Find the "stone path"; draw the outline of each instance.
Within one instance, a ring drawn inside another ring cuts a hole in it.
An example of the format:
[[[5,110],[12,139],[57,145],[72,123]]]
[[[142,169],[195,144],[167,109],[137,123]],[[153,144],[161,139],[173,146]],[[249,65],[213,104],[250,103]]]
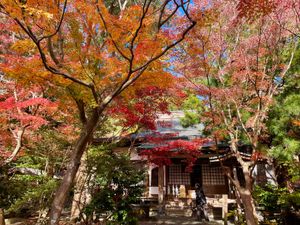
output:
[[[223,224],[222,221],[218,222],[215,221],[211,222],[204,222],[196,221],[196,218],[182,217],[173,217],[175,216],[170,217],[164,216],[165,217],[160,217],[150,218],[149,220],[145,221],[141,221],[140,220],[139,225],[219,225]]]

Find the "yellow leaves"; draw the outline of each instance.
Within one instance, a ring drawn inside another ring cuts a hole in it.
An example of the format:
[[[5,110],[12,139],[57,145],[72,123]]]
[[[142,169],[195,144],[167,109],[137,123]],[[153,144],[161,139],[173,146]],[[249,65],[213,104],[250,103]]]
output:
[[[4,65],[3,68],[0,64],[0,69],[4,72],[6,76],[12,78],[20,83],[26,84],[31,83],[38,83],[42,84],[42,83],[46,82],[47,79],[52,79],[52,75],[44,69],[43,65],[42,64],[38,58],[37,59],[33,58],[30,60],[25,60],[21,58],[22,59],[15,59],[15,61],[11,61],[9,65]]]
[[[46,11],[31,7],[27,7],[25,4],[24,6],[21,7],[25,10],[26,13],[27,11],[28,15],[36,17],[38,19],[44,18],[48,20],[49,20],[53,19],[53,14],[50,13]]]
[[[134,98],[132,97],[135,96],[136,90],[140,90],[148,87],[155,86],[162,89],[168,89],[174,86],[175,80],[175,79],[171,74],[166,72],[161,68],[154,68],[152,67],[144,72],[142,76],[137,80],[135,84],[131,86],[124,92],[122,96],[126,99]]]
[[[77,100],[81,100],[85,103],[84,104],[89,106],[90,107],[94,108],[98,106],[97,102],[95,100],[92,96],[91,90],[77,84],[73,83],[68,86],[69,94],[71,94],[72,98]]]
[[[98,30],[102,30],[101,23],[98,23],[101,21],[98,14],[96,4],[95,2],[85,1],[79,0],[75,0],[73,4],[74,8],[77,8],[74,12],[70,10],[65,13],[68,14],[68,18],[70,18],[79,22],[84,22],[82,23],[81,24],[81,29],[83,29],[87,34],[92,35],[96,35],[96,27],[101,29]],[[100,4],[99,2],[98,5]]]
[[[4,0],[0,0],[3,7],[3,11],[5,11],[12,19],[17,20],[21,23],[26,27],[30,27],[31,30],[34,31],[38,30],[43,32],[47,35],[54,32],[62,14],[62,4],[58,4],[53,1],[45,0],[30,0],[22,1]]]
[[[144,63],[154,56],[157,52],[162,50],[162,47],[166,45],[168,39],[166,35],[162,35],[163,32],[159,33],[158,31],[156,18],[155,14],[158,12],[150,7],[147,12],[148,13],[143,14],[143,10],[141,5],[132,5],[121,12],[121,14],[117,16],[109,14],[103,5],[101,8],[101,13],[106,25],[108,31],[114,43],[129,59],[132,56],[131,49],[134,53],[135,60],[139,66]],[[114,47],[114,45],[110,45]]]
[[[69,26],[70,32],[74,41],[75,45],[76,43],[78,47],[78,50],[80,50],[80,47],[83,40],[82,32],[81,31],[82,27],[80,27],[80,24],[74,16],[73,18],[69,18]]]
[[[163,70],[153,71],[149,70],[151,71],[145,71],[145,72],[137,82],[137,85],[146,87],[147,86],[155,85],[161,88],[169,88],[173,86],[174,84],[174,78],[171,74],[164,71]]]
[[[35,45],[31,40],[27,39],[23,40],[19,40],[14,43],[11,47],[11,49],[18,53],[23,54],[32,54],[35,50],[36,49]]]
[[[52,4],[46,4],[44,8],[38,8],[43,4],[39,3],[42,1],[18,1],[6,0],[2,0],[1,2],[4,7],[4,10],[10,14],[10,15],[20,19],[25,17],[27,16],[32,18],[41,19],[43,18],[48,20],[52,20],[55,16],[49,11],[54,7],[50,5]]]
[[[7,0],[1,0],[1,5],[4,6],[5,11],[8,13],[13,17],[17,18],[21,16],[22,15],[22,11],[20,5],[21,4],[17,1]]]

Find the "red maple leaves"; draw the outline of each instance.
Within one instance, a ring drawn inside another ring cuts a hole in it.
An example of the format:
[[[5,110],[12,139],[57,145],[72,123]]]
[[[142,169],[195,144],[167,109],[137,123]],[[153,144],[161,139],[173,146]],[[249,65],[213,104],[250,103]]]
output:
[[[26,133],[35,131],[44,125],[48,123],[46,117],[52,114],[56,111],[57,104],[45,98],[41,97],[41,89],[34,87],[30,90],[21,87],[12,82],[4,81],[3,84],[5,85],[0,94],[0,121],[2,125],[0,131],[1,136],[0,139],[1,146],[0,151],[0,157],[5,158],[10,157],[14,158],[18,154],[22,147],[23,139],[27,137]],[[10,149],[15,148],[13,155],[11,155]],[[16,145],[12,143],[16,141]]]
[[[158,165],[170,165],[172,162],[172,158],[183,158],[187,159],[187,165],[186,170],[191,171],[194,163],[199,157],[202,153],[201,152],[201,146],[209,140],[206,138],[199,138],[191,140],[186,140],[181,138],[176,134],[164,134],[156,133],[150,135],[146,138],[148,142],[147,145],[152,146],[152,148],[146,149],[141,148],[140,153],[143,157],[147,158],[149,162]]]
[[[158,113],[168,113],[168,104],[165,98],[167,90],[153,86],[149,86],[142,89],[140,89],[135,92],[136,98],[130,100],[129,102],[124,99],[120,98],[116,100],[116,104],[109,110],[109,114],[114,118],[119,119],[119,123],[122,127],[126,127],[128,128],[136,126],[147,129],[154,130],[157,128],[155,122]]]

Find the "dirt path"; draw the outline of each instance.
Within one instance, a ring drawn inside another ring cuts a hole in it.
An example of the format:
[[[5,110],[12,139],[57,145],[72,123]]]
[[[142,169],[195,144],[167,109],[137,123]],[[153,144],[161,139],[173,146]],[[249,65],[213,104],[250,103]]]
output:
[[[172,216],[174,217],[168,217],[152,218],[146,221],[141,221],[140,220],[139,225],[169,225],[167,224],[174,225],[220,225],[224,223],[220,222],[204,222],[196,221],[196,219],[195,218],[181,217],[176,217]]]

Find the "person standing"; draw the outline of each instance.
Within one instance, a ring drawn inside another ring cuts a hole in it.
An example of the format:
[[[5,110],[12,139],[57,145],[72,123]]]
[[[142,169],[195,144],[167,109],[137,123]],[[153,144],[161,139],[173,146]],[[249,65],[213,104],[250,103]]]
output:
[[[201,221],[199,220],[206,219],[204,220],[209,221],[208,216],[206,210],[206,202],[207,204],[206,198],[203,191],[202,186],[198,183],[195,184],[196,200],[196,206],[197,220]]]

